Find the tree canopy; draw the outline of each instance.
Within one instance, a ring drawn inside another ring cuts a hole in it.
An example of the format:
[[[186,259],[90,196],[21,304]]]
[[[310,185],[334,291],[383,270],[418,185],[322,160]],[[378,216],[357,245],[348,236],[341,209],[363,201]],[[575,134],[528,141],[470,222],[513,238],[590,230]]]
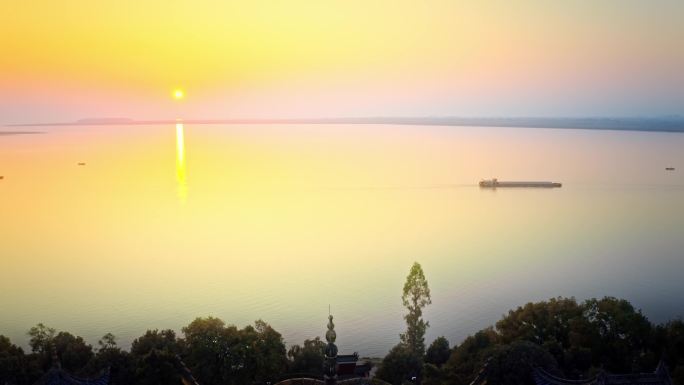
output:
[[[376,374],[376,376],[394,385],[400,385],[411,381],[413,379],[420,379],[422,374],[422,357],[419,356],[404,344],[400,343],[392,348],[384,358]]]
[[[451,353],[448,340],[444,336],[436,338],[433,342],[428,348],[426,352],[425,361],[427,363],[429,363],[439,367],[440,366],[447,362]]]
[[[574,298],[556,298],[535,303],[529,303],[510,311],[492,327],[484,329],[469,337],[452,349],[449,359],[438,372],[430,371],[432,377],[448,379],[447,384],[468,384],[487,362],[489,383],[528,384],[530,366],[522,367],[522,371],[512,369],[518,361],[527,360],[569,379],[585,378],[602,369],[615,373],[649,372],[654,370],[660,357],[664,357],[672,372],[676,384],[684,384],[684,328],[680,319],[664,325],[654,325],[627,301],[610,297],[598,299],[589,299],[579,304]],[[505,380],[498,376],[507,371],[509,375]]]
[[[415,262],[410,271],[403,288],[402,302],[408,311],[404,317],[407,324],[407,329],[400,337],[403,344],[412,352],[417,356],[422,358],[425,353],[425,345],[424,336],[429,323],[422,318],[422,309],[431,303],[430,290],[421,266],[418,262]]]
[[[321,340],[319,336],[313,339],[308,339],[304,341],[303,345],[293,345],[288,351],[287,355],[291,362],[290,371],[298,373],[309,373],[317,375],[323,375],[324,353],[326,343]]]
[[[510,311],[494,325],[478,331],[451,348],[445,337],[436,338],[424,354],[424,333],[428,323],[423,321],[421,309],[430,303],[429,289],[420,265],[415,263],[407,279],[402,299],[413,317],[407,317],[407,331],[383,359],[376,376],[393,384],[420,383],[427,385],[451,384],[468,385],[486,364],[484,375],[488,383],[509,385],[530,384],[532,366],[542,367],[550,372],[570,379],[587,378],[601,369],[614,373],[646,372],[653,371],[659,359],[664,358],[676,385],[684,385],[684,321],[679,319],[658,325],[652,323],[628,301],[611,297],[578,302],[573,298],[558,298],[526,304]],[[31,385],[51,366],[53,349],[57,354],[64,368],[78,376],[92,376],[107,368],[111,368],[111,385],[146,385],[179,384],[179,355],[202,385],[217,385],[273,382],[287,372],[321,374],[325,344],[319,337],[305,340],[302,345],[293,345],[287,351],[281,334],[261,319],[240,329],[214,317],[196,318],[178,334],[172,330],[148,330],[132,342],[129,352],[120,348],[114,335],[107,333],[98,342],[96,350],[81,337],[40,324],[28,330],[30,353],[25,351],[0,334],[0,384]]]

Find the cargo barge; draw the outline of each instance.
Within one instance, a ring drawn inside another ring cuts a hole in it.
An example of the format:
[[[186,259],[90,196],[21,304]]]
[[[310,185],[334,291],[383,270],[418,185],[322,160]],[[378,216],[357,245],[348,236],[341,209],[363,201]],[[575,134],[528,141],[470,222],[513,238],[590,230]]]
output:
[[[495,178],[490,180],[483,180],[478,183],[481,188],[500,188],[512,187],[535,188],[557,188],[562,186],[562,184],[557,182],[537,181],[500,181]]]

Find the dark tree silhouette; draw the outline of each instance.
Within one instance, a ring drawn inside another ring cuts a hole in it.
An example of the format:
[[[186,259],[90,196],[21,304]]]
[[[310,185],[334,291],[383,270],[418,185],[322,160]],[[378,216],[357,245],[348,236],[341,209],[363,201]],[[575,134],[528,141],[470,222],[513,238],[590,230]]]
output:
[[[326,344],[318,336],[314,339],[309,339],[305,340],[302,346],[298,345],[294,345],[289,349],[287,354],[290,361],[290,372],[310,373],[319,375],[323,375],[324,351]]]
[[[142,385],[151,385],[169,383],[178,383],[180,380],[178,373],[175,355],[180,352],[181,346],[181,342],[176,339],[176,333],[172,330],[147,330],[144,335],[134,340],[131,347],[131,355],[135,366],[134,371],[135,383]]]
[[[417,355],[404,344],[400,343],[391,349],[389,353],[384,358],[376,374],[377,377],[394,385],[400,385],[406,382],[412,383],[419,381],[422,375],[422,358]]]
[[[428,348],[426,352],[425,362],[432,364],[439,367],[446,363],[451,353],[448,340],[444,336],[436,338],[433,342]]]
[[[44,323],[40,323],[28,330],[28,334],[30,338],[29,344],[31,347],[33,352],[40,353],[49,353],[50,351],[51,343],[56,331],[54,328],[50,328],[43,324]]]

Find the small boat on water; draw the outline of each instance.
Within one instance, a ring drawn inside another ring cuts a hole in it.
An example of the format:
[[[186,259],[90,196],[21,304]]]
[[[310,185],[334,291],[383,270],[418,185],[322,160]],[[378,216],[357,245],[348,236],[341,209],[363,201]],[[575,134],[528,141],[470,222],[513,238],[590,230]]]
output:
[[[561,187],[563,184],[557,182],[537,181],[500,181],[495,178],[489,180],[483,180],[478,183],[481,188],[495,188],[514,187],[537,188],[554,188]]]
[[[666,167],[665,170],[669,171],[673,171],[676,169],[673,167]]]

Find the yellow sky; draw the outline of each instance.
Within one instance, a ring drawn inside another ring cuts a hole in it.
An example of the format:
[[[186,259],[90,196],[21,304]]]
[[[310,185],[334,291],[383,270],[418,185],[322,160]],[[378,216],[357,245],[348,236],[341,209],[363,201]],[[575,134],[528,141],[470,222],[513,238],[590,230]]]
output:
[[[0,80],[4,86],[0,95],[3,115],[26,121],[25,114],[48,118],[93,116],[101,113],[137,117],[171,117],[180,113],[213,117],[249,116],[389,115],[501,115],[596,114],[595,107],[612,114],[637,110],[644,113],[678,112],[676,98],[683,95],[684,33],[684,3],[673,1],[612,1],[596,2],[488,1],[478,2],[438,1],[206,1],[202,2],[160,1],[10,1],[0,5]],[[170,92],[180,86],[189,94],[183,110],[168,101]]]

